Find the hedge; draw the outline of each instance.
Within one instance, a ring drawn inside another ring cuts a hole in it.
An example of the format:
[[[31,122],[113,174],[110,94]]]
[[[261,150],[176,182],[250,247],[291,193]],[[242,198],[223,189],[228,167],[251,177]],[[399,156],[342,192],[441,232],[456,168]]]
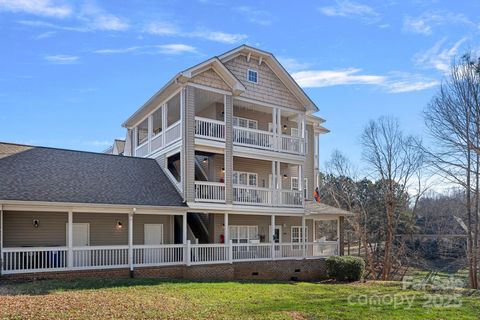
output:
[[[364,274],[365,268],[365,262],[362,258],[358,257],[350,256],[333,256],[326,259],[327,273],[329,278],[334,279],[338,281],[357,281],[361,280]]]

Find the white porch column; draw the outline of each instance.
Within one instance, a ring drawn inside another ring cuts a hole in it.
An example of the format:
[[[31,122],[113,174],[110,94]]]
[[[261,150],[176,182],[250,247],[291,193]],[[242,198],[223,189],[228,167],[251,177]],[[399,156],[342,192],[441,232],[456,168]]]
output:
[[[2,274],[3,266],[5,262],[3,260],[3,237],[4,239],[3,232],[3,205],[0,204],[0,275]]]
[[[228,244],[230,242],[229,227],[229,217],[228,213],[225,213],[224,216],[224,244]]]
[[[306,233],[306,223],[305,216],[302,216],[302,240],[303,246],[302,244],[303,255],[304,260],[306,257],[306,244],[307,240]]]
[[[68,233],[67,244],[68,248],[67,259],[67,267],[69,268],[73,268],[73,212],[69,210],[68,215]]]
[[[275,215],[272,215],[271,218],[271,228],[270,232],[271,250],[271,255],[273,261],[275,258],[275,243],[274,239],[275,229]]]
[[[183,215],[182,224],[183,222],[182,230],[182,234],[183,238],[182,242],[184,245],[187,244],[187,213],[184,213]]]
[[[303,165],[298,165],[298,185],[299,189],[302,193],[301,192],[302,205],[303,207],[305,199],[303,195],[304,195],[304,188],[305,188],[304,184],[303,169]]]
[[[130,271],[133,272],[134,267],[133,260],[133,215],[136,210],[135,207],[132,212],[128,214],[128,258]]]
[[[148,133],[147,137],[148,141],[148,153],[151,153],[152,149],[151,148],[151,141],[153,134],[153,118],[151,114],[147,119],[147,127]]]
[[[277,108],[273,108],[272,111],[272,124],[273,142],[274,150],[276,150],[278,145],[277,138],[277,132],[278,134],[277,127]]]

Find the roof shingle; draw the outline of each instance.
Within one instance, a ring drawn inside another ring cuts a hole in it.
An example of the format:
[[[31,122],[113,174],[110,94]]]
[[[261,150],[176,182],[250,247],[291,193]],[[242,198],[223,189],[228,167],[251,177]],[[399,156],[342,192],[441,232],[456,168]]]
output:
[[[13,200],[104,204],[164,206],[185,206],[182,198],[174,186],[154,159],[127,157],[88,152],[41,147],[36,147],[5,143],[0,143],[0,200]]]

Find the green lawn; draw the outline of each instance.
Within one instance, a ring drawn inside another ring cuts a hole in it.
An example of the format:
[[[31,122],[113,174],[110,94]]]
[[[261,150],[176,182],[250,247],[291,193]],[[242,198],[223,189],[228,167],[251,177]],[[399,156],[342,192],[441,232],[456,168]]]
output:
[[[402,290],[399,284],[378,282],[343,284],[224,282],[179,282],[138,279],[110,280],[42,281],[19,284],[0,284],[0,318],[15,319],[50,319],[54,318],[67,319],[142,319],[146,318],[159,319],[345,319],[480,319],[480,299],[479,294],[458,290],[459,298],[452,301],[455,305],[447,306],[453,292],[446,293]]]

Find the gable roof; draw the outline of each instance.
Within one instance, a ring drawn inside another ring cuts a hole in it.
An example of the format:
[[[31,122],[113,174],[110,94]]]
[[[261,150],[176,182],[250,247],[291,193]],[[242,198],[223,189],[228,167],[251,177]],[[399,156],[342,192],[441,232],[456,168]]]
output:
[[[164,100],[181,87],[180,85],[200,73],[209,69],[213,69],[232,89],[233,95],[239,95],[247,89],[223,63],[241,54],[253,55],[261,61],[264,61],[282,82],[302,104],[306,107],[307,111],[314,112],[320,111],[316,105],[279,62],[272,53],[251,47],[247,45],[242,45],[219,56],[215,56],[192,67],[178,73],[172,78],[132,115],[122,124],[123,127],[130,128],[137,122],[154,110]]]
[[[174,186],[154,159],[127,157],[97,153],[4,143],[0,143],[0,200],[38,201],[101,204],[159,206],[185,206],[182,198]]]
[[[315,112],[320,111],[316,105],[298,84],[275,57],[272,53],[243,44],[242,45],[227,52],[217,57],[224,63],[237,56],[242,54],[248,57],[253,56],[261,62],[265,62],[283,83],[300,102],[306,107],[308,111]]]
[[[354,213],[339,208],[324,204],[325,203],[317,203],[316,201],[308,200],[310,201],[306,201],[305,208],[305,215],[308,217],[314,217],[318,215],[319,217],[332,216],[350,216],[354,215]]]

